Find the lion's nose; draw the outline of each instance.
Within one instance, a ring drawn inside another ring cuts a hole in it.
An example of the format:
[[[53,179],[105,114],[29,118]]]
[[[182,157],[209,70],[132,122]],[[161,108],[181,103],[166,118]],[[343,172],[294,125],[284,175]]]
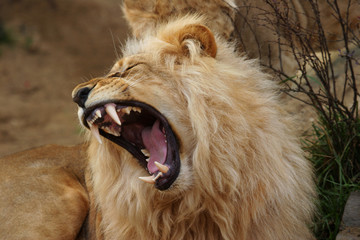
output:
[[[87,87],[83,87],[83,88],[78,89],[76,93],[75,93],[73,97],[73,101],[78,104],[79,107],[85,108],[85,103],[92,88]]]

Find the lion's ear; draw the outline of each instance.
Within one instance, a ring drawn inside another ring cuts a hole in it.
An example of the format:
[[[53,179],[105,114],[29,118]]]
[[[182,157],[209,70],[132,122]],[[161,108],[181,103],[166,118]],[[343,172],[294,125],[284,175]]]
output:
[[[181,44],[182,50],[186,53],[190,52],[189,51],[186,40],[195,40],[199,42],[203,53],[214,58],[216,57],[217,51],[217,47],[214,35],[213,34],[208,28],[202,25],[198,24],[189,24],[191,25],[187,25],[178,31],[178,39]]]
[[[183,25],[180,20],[172,25],[167,25],[160,33],[159,38],[171,44],[175,48],[166,47],[165,52],[173,54],[175,53],[184,56],[191,56],[195,51],[201,54],[215,58],[217,53],[217,47],[214,35],[207,27],[201,24],[191,24]]]
[[[198,24],[191,24],[185,26],[179,30],[177,35],[179,41],[181,45],[182,51],[186,54],[190,53],[189,52],[189,48],[188,44],[186,40],[195,40],[199,42],[201,47],[202,53],[211,57],[215,58],[216,56],[217,51],[217,47],[214,35],[213,34],[208,28],[202,25]]]

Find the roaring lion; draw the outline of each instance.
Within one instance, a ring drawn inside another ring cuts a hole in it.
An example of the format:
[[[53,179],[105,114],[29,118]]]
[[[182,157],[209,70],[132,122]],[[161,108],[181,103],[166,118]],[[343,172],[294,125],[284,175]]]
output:
[[[94,239],[204,239],[208,240],[229,239],[313,239],[309,227],[313,214],[315,194],[312,168],[304,157],[297,140],[288,126],[288,120],[281,112],[274,85],[258,66],[257,62],[238,55],[233,46],[207,28],[208,21],[201,16],[187,15],[159,25],[140,39],[129,40],[123,50],[123,57],[117,61],[107,75],[78,85],[73,92],[73,98],[79,107],[78,115],[82,125],[91,131],[88,153],[89,162],[86,180],[90,198],[89,226]]]

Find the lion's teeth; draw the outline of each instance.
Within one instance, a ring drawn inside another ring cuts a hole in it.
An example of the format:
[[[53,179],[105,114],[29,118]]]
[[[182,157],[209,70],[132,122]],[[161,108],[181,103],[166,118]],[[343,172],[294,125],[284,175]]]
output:
[[[117,114],[116,109],[115,110],[116,105],[112,103],[110,103],[105,105],[105,110],[110,117],[119,125],[121,126],[121,122]]]
[[[147,176],[145,177],[140,177],[138,178],[146,183],[153,184],[155,183],[155,180],[153,176]]]
[[[160,163],[156,161],[153,163],[158,167],[159,171],[163,173],[167,173],[169,171],[169,167]]]
[[[119,110],[128,115],[132,112],[131,111],[142,113],[140,112],[142,111],[141,108],[137,107],[126,107],[124,108],[119,109],[116,111],[120,111]]]
[[[150,157],[150,154],[148,150],[146,149],[141,149],[141,151],[146,157]]]
[[[118,137],[122,135],[118,132],[113,132],[110,134],[114,134],[113,135]]]
[[[96,114],[93,119],[90,121],[93,123],[99,118]]]
[[[160,177],[163,176],[162,172],[159,172],[156,177],[153,178],[154,182],[155,181]]]
[[[92,124],[96,121],[98,117],[96,115],[94,118],[88,121],[88,123]]]
[[[121,111],[129,115],[131,111],[132,108],[130,107],[125,107],[127,108],[122,108]]]
[[[107,126],[101,126],[100,128],[104,130],[106,132],[113,135],[119,137],[117,136],[121,136],[121,133],[113,130],[109,127]]]
[[[145,158],[146,162],[149,162],[150,158],[146,158],[146,160]]]
[[[99,118],[101,118],[102,117],[101,112],[99,109],[95,111],[96,116]]]
[[[94,125],[89,122],[87,123],[89,124],[92,135],[96,138],[99,143],[102,144],[102,142],[99,132],[98,126],[96,125]]]
[[[132,107],[132,111],[141,113],[141,108],[137,107]]]

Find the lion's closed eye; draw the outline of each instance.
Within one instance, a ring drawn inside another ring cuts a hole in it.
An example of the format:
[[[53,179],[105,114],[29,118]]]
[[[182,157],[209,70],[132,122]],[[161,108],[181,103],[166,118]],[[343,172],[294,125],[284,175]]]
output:
[[[109,75],[108,78],[118,78],[127,76],[131,71],[133,68],[141,64],[142,63],[137,63],[132,65],[131,65],[127,67],[123,70],[118,71]]]

